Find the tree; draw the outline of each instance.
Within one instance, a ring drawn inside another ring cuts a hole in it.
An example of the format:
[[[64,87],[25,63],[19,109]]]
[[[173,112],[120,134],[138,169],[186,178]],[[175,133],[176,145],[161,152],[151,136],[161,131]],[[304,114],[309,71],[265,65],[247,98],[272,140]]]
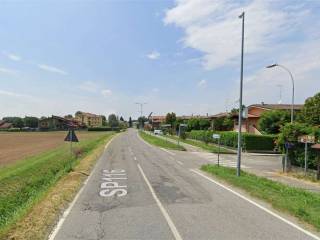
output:
[[[188,131],[195,130],[200,130],[200,128],[199,119],[197,118],[191,118],[190,120],[189,118],[187,125]]]
[[[71,114],[67,114],[69,115],[65,115],[64,118],[68,119],[72,119],[73,117],[73,115]]]
[[[105,116],[103,115],[101,115],[102,119],[102,124],[103,126],[107,126],[107,120]]]
[[[132,119],[130,115],[129,120],[129,122],[128,122],[130,129],[132,126]]]
[[[218,131],[229,131],[233,129],[234,123],[233,119],[230,117],[218,117],[220,118],[215,118],[213,121],[213,130]]]
[[[149,120],[144,116],[141,117],[139,117],[138,120],[140,128],[143,129],[144,127],[144,123]]]
[[[39,119],[36,117],[26,116],[24,119],[24,123],[25,127],[35,128],[39,127],[38,126]]]
[[[200,130],[207,130],[210,126],[210,121],[206,119],[199,119],[199,124]]]
[[[278,110],[272,110],[268,111],[265,111],[261,116],[258,122],[259,131],[260,130],[268,134],[275,134],[280,132],[281,127],[290,122],[290,114],[288,111]]]
[[[119,126],[119,122],[117,116],[114,114],[110,114],[108,117],[108,122],[109,126],[113,128],[113,127],[117,127]]]
[[[24,127],[24,122],[22,118],[18,117],[5,117],[2,119],[8,122],[13,124],[13,127],[17,128],[21,128]]]
[[[172,112],[173,113],[167,113],[166,118],[165,120],[166,124],[171,124],[172,128],[175,124],[177,119],[176,116],[176,114]]]
[[[313,126],[319,126],[320,124],[320,92],[318,93],[312,97],[306,99],[304,106],[301,113],[301,120],[306,123]]]
[[[121,115],[120,120],[120,121],[124,122],[124,119]]]

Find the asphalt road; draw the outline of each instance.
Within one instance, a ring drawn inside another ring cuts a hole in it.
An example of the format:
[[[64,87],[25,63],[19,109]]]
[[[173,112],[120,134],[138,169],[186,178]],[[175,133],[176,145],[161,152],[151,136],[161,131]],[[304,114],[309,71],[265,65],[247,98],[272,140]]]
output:
[[[281,219],[279,215],[269,212],[268,207],[259,205],[221,185],[197,170],[202,163],[208,163],[203,159],[196,159],[191,153],[184,155],[158,148],[145,143],[137,136],[137,132],[132,129],[114,138],[98,162],[87,182],[70,208],[59,223],[51,239],[61,240],[92,239],[230,239],[282,239],[318,239],[296,225],[292,224],[293,219]]]

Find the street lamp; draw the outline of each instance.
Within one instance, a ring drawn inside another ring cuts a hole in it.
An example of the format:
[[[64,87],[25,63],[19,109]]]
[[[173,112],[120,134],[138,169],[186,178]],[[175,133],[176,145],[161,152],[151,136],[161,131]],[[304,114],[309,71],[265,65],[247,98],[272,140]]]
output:
[[[295,92],[294,87],[294,79],[292,74],[289,69],[282,65],[278,64],[273,64],[265,67],[268,68],[279,67],[281,68],[288,72],[290,76],[292,84],[292,95],[291,112],[291,123],[293,123],[294,115],[294,96]]]
[[[243,83],[243,67],[244,47],[244,28],[245,12],[241,12],[243,13],[238,17],[242,19],[242,35],[241,54],[241,61],[240,80],[240,88],[239,107],[238,126],[238,142],[237,161],[237,176],[240,176],[241,162],[241,140],[242,120],[242,103]]]

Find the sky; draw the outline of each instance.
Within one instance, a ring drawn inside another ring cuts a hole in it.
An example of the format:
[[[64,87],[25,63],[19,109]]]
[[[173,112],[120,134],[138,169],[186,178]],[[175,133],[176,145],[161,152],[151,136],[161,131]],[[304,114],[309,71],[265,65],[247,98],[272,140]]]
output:
[[[169,112],[175,112],[179,115],[217,114],[238,106],[240,73],[241,35],[242,20],[237,17],[245,10],[244,71],[244,95],[243,104],[248,105],[258,103],[290,103],[292,87],[289,74],[280,68],[265,69],[268,64],[278,63],[289,68],[295,78],[295,103],[303,103],[305,99],[320,91],[320,1],[297,1],[291,0],[273,1],[251,0],[236,1],[226,0],[161,0],[67,1],[36,0],[17,1],[1,1],[0,28],[0,117],[9,116],[45,116],[74,114],[77,110],[106,115],[114,113],[126,119],[130,116],[137,118],[141,111],[138,102],[144,103],[143,114],[163,115]]]

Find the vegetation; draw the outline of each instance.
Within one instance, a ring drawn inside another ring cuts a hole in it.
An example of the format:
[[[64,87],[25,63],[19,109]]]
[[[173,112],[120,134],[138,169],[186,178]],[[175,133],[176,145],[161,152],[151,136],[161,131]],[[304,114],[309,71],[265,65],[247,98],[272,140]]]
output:
[[[294,165],[304,167],[304,149],[305,147],[303,143],[300,143],[298,138],[303,135],[311,135],[316,137],[316,141],[320,140],[320,129],[316,127],[311,127],[306,124],[296,122],[294,123],[289,123],[281,128],[281,132],[278,136],[277,143],[282,152],[285,152],[285,143],[288,142],[294,144],[288,151],[289,166]],[[316,153],[313,149],[309,149],[308,158],[308,168],[316,169],[318,163],[316,160]]]
[[[271,110],[269,111],[265,111],[261,116],[258,123],[259,130],[267,134],[276,134],[280,132],[281,127],[290,122],[290,113],[289,111],[277,110]]]
[[[78,143],[74,149],[74,155],[70,154],[69,144],[65,144],[64,146],[28,158],[13,165],[0,169],[0,235],[19,219],[26,214],[29,209],[33,206],[41,199],[51,186],[52,186],[64,175],[73,170],[74,166],[85,157],[92,153],[95,148],[104,143],[111,134],[105,134],[97,138],[85,140],[80,143]]]
[[[189,138],[202,141],[206,143],[217,143],[218,141],[217,139],[213,139],[212,136],[215,132],[216,133],[220,134],[220,141],[221,145],[224,145],[230,147],[236,148],[238,143],[238,133],[229,131],[224,132],[210,131],[200,131],[202,130],[196,131],[194,130],[186,134],[188,139]],[[273,151],[275,147],[275,136],[271,135],[258,135],[246,133],[243,133],[242,136],[243,149],[247,151]]]
[[[14,128],[20,128],[18,129],[25,127],[33,128],[37,128],[38,126],[39,119],[37,117],[27,116],[23,118],[19,117],[4,117],[3,120],[8,121],[6,122],[12,123]]]
[[[129,120],[128,123],[130,129],[133,125],[132,120],[132,119],[133,118],[129,117]]]
[[[195,130],[207,130],[210,126],[210,121],[205,119],[196,118],[192,118],[190,119],[189,119],[187,123],[187,127],[188,131]]]
[[[213,153],[218,153],[219,151],[219,147],[216,145],[211,144],[207,144],[203,142],[195,140],[190,139],[186,139],[180,138],[180,141],[184,143],[192,145]],[[233,154],[234,152],[222,147],[220,147],[220,153],[223,154]],[[176,136],[172,136],[171,134],[170,138],[173,139],[177,140],[179,138]]]
[[[318,93],[312,97],[306,99],[304,106],[301,113],[301,120],[306,123],[312,126],[320,126],[320,92]]]
[[[184,147],[177,144],[173,143],[169,141],[167,141],[158,137],[150,135],[142,131],[139,131],[139,135],[147,142],[153,145],[164,148],[174,150],[178,150],[183,151],[187,150]]]
[[[110,127],[92,127],[87,129],[89,130],[87,131],[120,131],[120,127],[112,127],[114,128]]]
[[[108,125],[113,128],[116,127],[120,126],[119,125],[119,122],[118,117],[114,114],[110,114],[108,117]]]
[[[228,117],[223,117],[217,118],[213,120],[213,130],[218,131],[228,131],[232,130],[234,126],[234,122],[230,116]]]
[[[269,202],[275,209],[283,210],[291,214],[299,219],[311,224],[320,230],[320,194],[292,187],[287,186],[283,184],[269,180],[268,179],[244,172],[241,172],[241,177],[236,177],[236,169],[213,165],[203,165],[201,169],[221,179],[222,179],[235,186],[245,190],[253,196]]]

